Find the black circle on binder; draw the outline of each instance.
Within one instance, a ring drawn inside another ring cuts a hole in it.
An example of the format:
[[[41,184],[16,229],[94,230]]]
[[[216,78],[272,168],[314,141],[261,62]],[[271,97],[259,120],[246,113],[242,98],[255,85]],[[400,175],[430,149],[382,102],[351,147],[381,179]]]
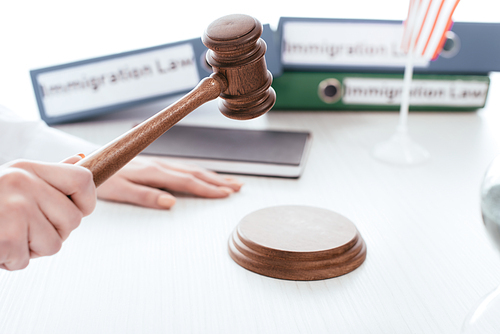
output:
[[[338,91],[337,87],[333,85],[327,85],[324,90],[324,94],[329,97],[335,97]]]
[[[445,35],[446,39],[442,49],[440,53],[440,55],[446,58],[451,58],[455,56],[459,52],[461,45],[460,38],[452,31],[448,31]]]
[[[318,94],[321,100],[326,103],[331,104],[339,101],[342,95],[342,87],[340,83],[337,79],[332,78],[328,78],[320,82],[318,89]]]

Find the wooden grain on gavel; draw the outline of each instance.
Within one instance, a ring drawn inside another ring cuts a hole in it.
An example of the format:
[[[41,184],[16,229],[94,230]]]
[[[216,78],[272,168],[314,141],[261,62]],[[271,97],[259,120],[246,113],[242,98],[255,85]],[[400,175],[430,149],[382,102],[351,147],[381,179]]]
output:
[[[208,78],[203,79],[194,89],[181,99],[90,155],[82,160],[77,164],[89,169],[93,175],[95,186],[100,185],[174,125],[191,112],[203,104],[220,96],[219,108],[223,114],[230,118],[242,120],[255,118],[265,113],[271,109],[276,99],[274,91],[271,87],[272,75],[267,69],[264,55],[266,51],[266,44],[260,37],[263,29],[262,24],[257,20],[249,16],[237,14],[223,17],[213,22],[206,30],[202,38],[204,44],[210,49],[207,54],[207,60],[215,72]]]

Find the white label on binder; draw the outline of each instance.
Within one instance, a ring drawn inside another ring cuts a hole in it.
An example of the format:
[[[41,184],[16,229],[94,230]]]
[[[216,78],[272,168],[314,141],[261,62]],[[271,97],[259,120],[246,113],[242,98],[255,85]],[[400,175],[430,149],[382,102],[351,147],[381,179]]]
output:
[[[406,60],[405,55],[400,48],[402,39],[403,28],[401,24],[369,23],[311,22],[284,22],[282,36],[282,61],[284,65],[315,65],[371,67],[375,66],[396,67],[404,67]],[[414,58],[414,67],[426,67],[429,62],[421,58]]]
[[[182,44],[173,47],[99,61],[39,74],[37,78],[43,102],[47,116],[52,117],[134,101],[192,89],[197,85],[200,79],[196,64],[195,53],[191,44]]]
[[[410,90],[410,105],[452,106],[469,107],[481,107],[485,104],[488,88],[488,82],[477,80],[425,80],[413,79]],[[400,104],[403,85],[403,79],[351,78],[343,79],[343,104],[395,105]]]

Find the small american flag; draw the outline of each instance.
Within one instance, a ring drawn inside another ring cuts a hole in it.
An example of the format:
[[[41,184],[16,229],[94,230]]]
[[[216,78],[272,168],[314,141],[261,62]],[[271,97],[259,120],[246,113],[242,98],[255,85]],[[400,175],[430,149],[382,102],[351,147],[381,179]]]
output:
[[[404,30],[402,42],[402,49],[407,53],[413,51],[413,55],[429,60],[436,59],[443,47],[446,40],[446,33],[450,30],[453,22],[451,17],[460,0],[410,0],[410,4],[407,19],[404,23]]]

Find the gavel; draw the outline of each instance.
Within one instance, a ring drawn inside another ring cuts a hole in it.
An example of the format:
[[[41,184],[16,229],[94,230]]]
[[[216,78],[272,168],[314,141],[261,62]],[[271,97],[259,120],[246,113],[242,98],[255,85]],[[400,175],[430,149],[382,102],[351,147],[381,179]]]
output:
[[[267,69],[264,55],[266,51],[266,43],[260,38],[263,28],[261,23],[256,19],[246,15],[236,14],[222,17],[210,24],[203,34],[202,41],[208,49],[206,59],[214,73],[209,77],[204,79],[192,90],[179,100],[127,132],[81,160],[78,164],[88,169],[92,172],[95,185],[99,186],[141,152],[149,145],[191,112],[205,103],[220,97],[219,110],[226,116],[232,119],[245,120],[255,118],[264,114],[272,108],[277,98],[271,85],[272,81],[272,75]]]

